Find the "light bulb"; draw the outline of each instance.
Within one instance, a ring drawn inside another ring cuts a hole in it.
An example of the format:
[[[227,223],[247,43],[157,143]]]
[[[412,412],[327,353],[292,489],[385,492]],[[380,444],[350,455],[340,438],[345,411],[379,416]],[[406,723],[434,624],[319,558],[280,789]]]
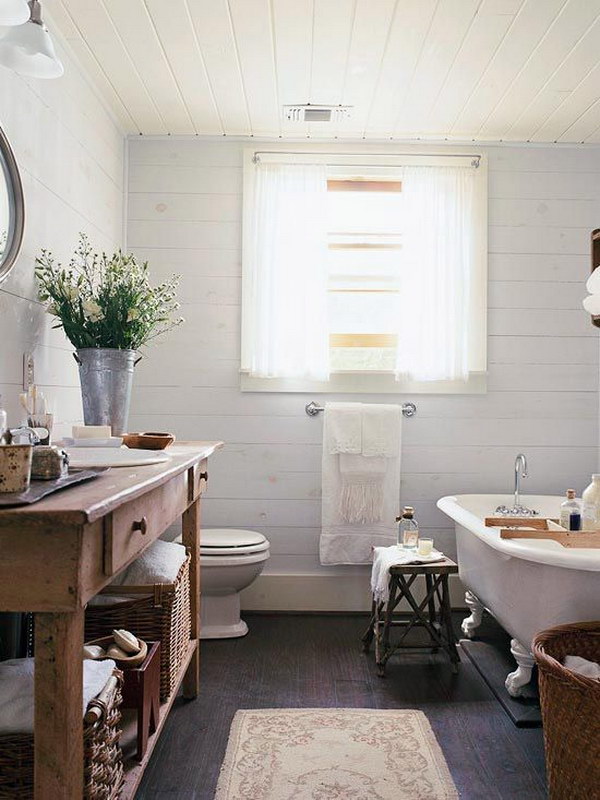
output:
[[[0,0],[0,26],[14,26],[21,25],[29,21],[30,17],[30,9],[27,0]]]
[[[47,29],[41,20],[41,8],[38,0],[31,0],[30,5],[31,13],[29,21],[22,25],[11,28],[0,40],[0,64],[10,68],[16,72],[25,76],[50,79],[60,77],[65,72],[62,64],[56,55],[52,41]]]

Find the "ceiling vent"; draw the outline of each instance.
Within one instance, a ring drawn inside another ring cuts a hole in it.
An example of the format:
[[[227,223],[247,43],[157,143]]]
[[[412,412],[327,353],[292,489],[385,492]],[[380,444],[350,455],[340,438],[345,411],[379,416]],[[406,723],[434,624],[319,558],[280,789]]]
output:
[[[314,122],[337,123],[349,118],[352,107],[339,105],[336,106],[304,104],[305,105],[287,105],[283,107],[285,117],[288,121],[301,123],[304,122]]]

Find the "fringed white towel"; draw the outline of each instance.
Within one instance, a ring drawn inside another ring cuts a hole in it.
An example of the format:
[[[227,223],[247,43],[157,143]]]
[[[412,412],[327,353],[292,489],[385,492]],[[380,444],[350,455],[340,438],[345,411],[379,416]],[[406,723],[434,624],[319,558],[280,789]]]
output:
[[[398,404],[327,403],[325,407],[323,438],[322,473],[322,528],[320,542],[320,559],[322,564],[370,564],[372,547],[389,545],[396,541],[395,518],[398,506],[400,478],[401,409]]]
[[[424,556],[419,555],[413,551],[406,551],[397,545],[386,547],[375,547],[373,553],[373,564],[371,576],[371,588],[375,602],[386,602],[389,598],[389,571],[391,567],[410,564],[425,564],[438,562],[444,558],[443,553],[433,550],[431,554]]]

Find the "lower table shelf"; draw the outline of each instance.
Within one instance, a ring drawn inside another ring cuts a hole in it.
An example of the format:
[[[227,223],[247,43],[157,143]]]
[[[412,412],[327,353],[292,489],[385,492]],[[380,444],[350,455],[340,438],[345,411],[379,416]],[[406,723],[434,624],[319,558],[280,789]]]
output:
[[[176,686],[174,690],[167,701],[161,704],[156,732],[149,737],[146,753],[141,762],[136,760],[136,712],[126,709],[123,713],[123,735],[121,741],[124,759],[125,775],[121,796],[122,800],[133,800],[138,787],[170,710],[177,695],[187,669],[198,646],[198,640],[191,640],[177,679]]]

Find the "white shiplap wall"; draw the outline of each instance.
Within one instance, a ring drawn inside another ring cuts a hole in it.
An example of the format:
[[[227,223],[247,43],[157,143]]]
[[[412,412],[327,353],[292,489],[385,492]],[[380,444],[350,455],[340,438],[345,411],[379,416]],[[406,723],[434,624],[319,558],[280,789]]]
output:
[[[59,435],[70,431],[70,425],[82,417],[77,372],[70,345],[60,331],[50,329],[50,319],[38,301],[33,269],[35,257],[43,247],[52,250],[59,259],[68,261],[80,231],[86,232],[97,249],[111,249],[121,245],[123,236],[123,182],[124,144],[123,135],[91,87],[80,68],[63,46],[59,36],[53,28],[52,33],[66,73],[60,80],[48,81],[23,78],[0,66],[0,123],[9,139],[19,165],[24,186],[26,210],[26,230],[23,250],[11,274],[0,286],[0,390],[12,424],[19,423],[21,415],[18,400],[22,379],[22,356],[24,351],[34,352],[36,383],[42,386],[50,401],[58,423],[56,431]]]
[[[589,265],[589,231],[598,225],[600,185],[600,152],[594,148],[528,147],[486,147],[489,158],[489,392],[483,396],[417,396],[418,416],[404,422],[401,501],[415,506],[421,524],[448,555],[455,553],[452,523],[435,508],[436,499],[448,492],[510,492],[515,454],[522,449],[531,463],[527,491],[557,493],[571,486],[583,490],[597,464],[598,418],[598,336],[580,306]],[[129,140],[128,247],[150,262],[157,278],[175,271],[182,273],[183,314],[188,322],[150,350],[137,372],[131,429],[170,429],[183,439],[225,439],[227,448],[212,459],[210,484],[203,511],[206,526],[249,527],[265,532],[272,544],[272,557],[266,572],[303,575],[324,574],[318,563],[321,419],[309,419],[303,411],[310,395],[241,393],[238,386],[240,319],[242,142],[217,142],[213,140],[142,138]],[[283,593],[262,601],[275,607],[288,607],[289,581],[274,582]],[[297,582],[293,602],[306,608],[311,582],[303,577],[305,593]],[[351,399],[389,402],[389,397],[353,395]],[[326,574],[349,576],[353,568],[327,569]]]

